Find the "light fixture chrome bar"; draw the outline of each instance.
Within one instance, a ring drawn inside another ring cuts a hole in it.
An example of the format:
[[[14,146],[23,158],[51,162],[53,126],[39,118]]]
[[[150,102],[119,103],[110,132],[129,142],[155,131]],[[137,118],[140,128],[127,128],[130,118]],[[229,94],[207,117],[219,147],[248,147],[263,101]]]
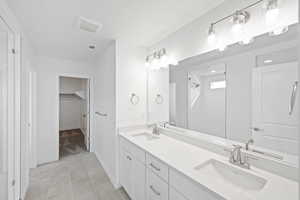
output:
[[[236,15],[237,11],[236,11],[232,13],[212,23],[212,25],[215,25],[230,18],[231,18]],[[258,1],[253,3],[243,8],[238,10],[239,11],[244,11],[257,5],[263,2],[264,1],[266,0],[260,0]]]

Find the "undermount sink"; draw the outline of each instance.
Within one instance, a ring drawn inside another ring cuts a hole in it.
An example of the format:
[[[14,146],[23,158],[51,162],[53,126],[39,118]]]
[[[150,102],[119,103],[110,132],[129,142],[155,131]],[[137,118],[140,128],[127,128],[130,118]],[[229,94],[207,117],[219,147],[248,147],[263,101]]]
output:
[[[228,164],[212,159],[210,160],[209,160],[203,164],[196,166],[194,169],[201,173],[201,176],[208,181],[213,184],[216,184],[216,186],[221,187],[225,186],[234,191],[238,188],[243,190],[246,191],[259,191],[263,189],[267,181],[265,179],[247,172],[239,169]]]
[[[159,137],[153,134],[152,134],[145,132],[143,133],[141,133],[132,135],[132,137],[139,139],[148,140],[148,141],[151,140],[159,139]]]

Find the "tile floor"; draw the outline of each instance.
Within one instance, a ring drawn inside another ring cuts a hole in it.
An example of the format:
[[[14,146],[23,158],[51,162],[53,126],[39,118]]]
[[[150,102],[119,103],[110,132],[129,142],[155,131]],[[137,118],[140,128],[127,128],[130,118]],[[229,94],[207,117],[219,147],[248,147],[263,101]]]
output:
[[[30,185],[25,200],[129,200],[129,198],[123,190],[115,190],[104,170],[96,158],[95,154],[91,153],[80,153],[80,154],[69,156],[59,161],[41,166],[31,171],[30,180]]]

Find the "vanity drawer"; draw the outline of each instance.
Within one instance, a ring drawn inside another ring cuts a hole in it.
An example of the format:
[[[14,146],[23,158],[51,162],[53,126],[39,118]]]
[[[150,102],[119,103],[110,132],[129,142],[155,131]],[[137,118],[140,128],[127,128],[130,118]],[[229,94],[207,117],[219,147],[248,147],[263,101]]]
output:
[[[169,182],[170,186],[171,186],[187,198],[187,199],[192,200],[225,200],[225,199],[214,193],[210,191],[206,188],[198,183],[195,182],[184,175],[176,171],[177,170],[170,169]]]
[[[132,153],[133,155],[136,159],[144,164],[146,163],[146,155],[145,151],[136,146],[137,145],[132,144]]]
[[[133,144],[129,141],[122,137],[120,137],[120,147],[124,150],[132,154],[132,156],[136,158],[136,159],[144,164],[146,164],[146,155],[145,151],[144,151],[138,147],[134,144]]]
[[[168,184],[166,183],[154,173],[153,174],[152,170],[148,169],[147,172],[148,177],[147,178],[147,200],[168,200]]]
[[[168,166],[156,158],[152,156],[149,153],[148,155],[147,153],[146,158],[147,167],[150,169],[160,177],[166,181],[167,183],[168,181],[169,174],[169,170]]]

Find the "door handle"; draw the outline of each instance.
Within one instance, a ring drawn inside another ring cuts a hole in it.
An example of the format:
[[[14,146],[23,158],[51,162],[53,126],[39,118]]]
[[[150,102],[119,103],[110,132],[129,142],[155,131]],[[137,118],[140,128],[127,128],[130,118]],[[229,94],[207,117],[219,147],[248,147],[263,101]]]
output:
[[[150,166],[157,171],[160,171],[160,168],[156,166],[152,163],[150,163]]]
[[[160,196],[160,192],[155,189],[152,185],[150,185],[150,189],[158,196]]]
[[[251,130],[258,132],[260,131],[264,131],[265,130],[257,127],[251,127]]]
[[[290,99],[289,111],[289,115],[292,115],[293,113],[296,100],[297,92],[298,85],[298,81],[295,81],[292,87],[292,93]]]
[[[107,117],[107,114],[106,113],[96,112],[94,113],[96,114],[103,117]]]

